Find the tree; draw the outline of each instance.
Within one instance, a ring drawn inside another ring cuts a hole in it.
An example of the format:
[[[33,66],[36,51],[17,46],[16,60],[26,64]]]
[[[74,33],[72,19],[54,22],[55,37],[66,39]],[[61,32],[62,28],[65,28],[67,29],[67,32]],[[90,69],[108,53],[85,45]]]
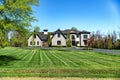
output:
[[[115,43],[115,49],[120,49],[120,39],[118,39]]]
[[[50,37],[51,33],[48,33],[48,39],[47,40],[48,46],[51,46],[51,35]]]
[[[32,33],[32,45],[34,45],[35,44],[34,39],[35,39],[37,34],[38,34],[40,30],[39,26],[35,26],[34,29],[34,31]]]
[[[115,43],[117,39],[117,35],[116,31],[113,31],[111,35],[112,35],[112,40],[113,48],[115,48]]]
[[[34,31],[38,33],[40,31],[40,27],[39,26],[35,26]]]
[[[119,40],[117,40],[117,35],[116,31],[113,31],[111,34],[109,33],[106,35],[100,33],[100,31],[96,31],[96,33],[93,32],[91,36],[91,41],[92,39],[91,43],[92,41],[91,45],[92,44],[91,46],[94,48],[103,48],[107,49],[118,48],[119,46],[118,47],[119,43]]]
[[[113,43],[117,40],[117,35],[116,31],[113,31],[112,35],[112,39]]]
[[[0,36],[0,40],[1,38],[0,42],[1,41],[5,41],[0,43],[0,44],[4,44],[4,42],[8,42],[8,36],[9,32],[16,32],[20,33],[21,37],[23,33],[25,34],[27,33],[23,31],[27,31],[28,27],[32,25],[31,24],[30,22],[37,20],[33,17],[35,16],[32,16],[33,11],[31,6],[36,6],[38,5],[38,1],[40,0],[0,0],[0,30],[2,34]]]
[[[77,28],[76,27],[72,27],[71,30],[77,30]]]
[[[95,40],[94,42],[95,38],[95,35],[93,31],[90,38],[91,41],[90,46],[90,47],[94,47],[95,43],[94,45]]]
[[[27,46],[27,40],[30,34],[30,32],[28,31],[24,31],[21,33],[20,33],[16,31],[12,31],[11,33],[10,46],[18,47],[22,47]]]
[[[104,38],[104,47],[103,48],[107,49],[108,47],[108,40],[106,35]]]
[[[66,41],[67,47],[71,47],[71,42],[70,37],[70,33],[68,33],[67,36],[67,43]]]
[[[96,46],[97,48],[101,48],[101,47],[102,43],[101,45],[102,40],[102,36],[100,31],[96,31]]]

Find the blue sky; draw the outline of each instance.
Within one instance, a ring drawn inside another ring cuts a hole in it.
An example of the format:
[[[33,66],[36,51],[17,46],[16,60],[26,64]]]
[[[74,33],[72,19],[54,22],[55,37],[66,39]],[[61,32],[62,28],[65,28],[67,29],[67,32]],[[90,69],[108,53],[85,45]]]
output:
[[[41,31],[44,29],[48,29],[50,31],[54,31],[59,28],[62,30],[67,29],[68,29],[74,26],[75,27],[79,30],[80,30],[95,31],[99,30],[104,33],[110,32],[114,30],[119,31],[120,31],[120,5],[120,0],[40,0],[40,5],[36,7],[33,7],[34,12],[34,16],[38,19],[38,22],[31,23],[34,25],[32,26],[36,26],[36,25],[40,27]]]

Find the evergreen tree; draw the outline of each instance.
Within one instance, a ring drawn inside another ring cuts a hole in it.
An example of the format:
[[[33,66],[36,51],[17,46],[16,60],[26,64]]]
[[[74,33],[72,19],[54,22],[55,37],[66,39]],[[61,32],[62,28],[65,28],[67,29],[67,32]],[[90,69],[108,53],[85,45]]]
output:
[[[67,36],[67,43],[66,41],[67,47],[71,47],[71,42],[70,37],[70,33],[68,33]]]

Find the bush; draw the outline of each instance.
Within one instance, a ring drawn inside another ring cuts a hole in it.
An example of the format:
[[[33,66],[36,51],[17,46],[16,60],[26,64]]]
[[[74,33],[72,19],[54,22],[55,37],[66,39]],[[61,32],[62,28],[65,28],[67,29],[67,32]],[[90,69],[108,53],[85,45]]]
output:
[[[4,41],[5,42],[1,42],[0,46],[2,47],[0,48],[5,48],[8,44],[8,42]]]

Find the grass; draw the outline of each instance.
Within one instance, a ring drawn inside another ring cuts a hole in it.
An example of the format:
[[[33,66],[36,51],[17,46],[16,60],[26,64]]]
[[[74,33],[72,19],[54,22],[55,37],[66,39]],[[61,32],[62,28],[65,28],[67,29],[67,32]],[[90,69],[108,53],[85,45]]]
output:
[[[8,48],[1,48],[0,51],[0,77],[87,77],[92,78],[96,77],[101,78],[101,77],[118,78],[120,77],[120,55],[111,55],[97,52],[87,51],[63,50],[56,49],[52,50],[38,49],[40,48],[35,49],[31,49],[13,48],[6,47]]]
[[[33,77],[24,77],[26,78],[21,77],[23,78],[15,77],[10,78],[12,77],[3,77],[1,78],[0,79],[1,80],[120,80],[119,78],[75,78],[71,77],[67,78],[69,77],[65,78],[47,78]]]

